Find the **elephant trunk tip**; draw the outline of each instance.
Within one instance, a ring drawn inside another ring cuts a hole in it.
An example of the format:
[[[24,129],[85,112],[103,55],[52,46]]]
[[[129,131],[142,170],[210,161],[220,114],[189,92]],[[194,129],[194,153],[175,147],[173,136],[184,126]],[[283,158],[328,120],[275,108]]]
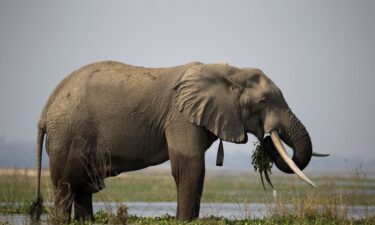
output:
[[[293,149],[293,154],[292,159],[293,163],[297,166],[299,170],[303,170],[309,163],[311,159],[312,155],[312,146],[311,139],[305,127],[295,115],[289,110],[285,118],[288,122],[286,127],[277,131],[280,135],[281,140]],[[278,169],[285,173],[295,173],[285,161],[278,152],[275,146],[270,137],[266,137],[264,140],[266,150],[271,157]]]

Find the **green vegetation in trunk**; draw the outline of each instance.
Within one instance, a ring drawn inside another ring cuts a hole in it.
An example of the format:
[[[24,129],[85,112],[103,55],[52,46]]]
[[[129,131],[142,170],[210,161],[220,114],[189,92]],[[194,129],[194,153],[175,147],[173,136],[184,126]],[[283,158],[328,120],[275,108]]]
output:
[[[273,186],[269,176],[272,172],[271,170],[273,165],[273,163],[271,159],[264,149],[264,147],[261,142],[255,142],[254,145],[254,149],[251,158],[252,159],[251,163],[253,166],[255,171],[259,171],[260,176],[263,187],[265,189],[264,183],[263,180],[263,173],[269,185],[273,188]]]

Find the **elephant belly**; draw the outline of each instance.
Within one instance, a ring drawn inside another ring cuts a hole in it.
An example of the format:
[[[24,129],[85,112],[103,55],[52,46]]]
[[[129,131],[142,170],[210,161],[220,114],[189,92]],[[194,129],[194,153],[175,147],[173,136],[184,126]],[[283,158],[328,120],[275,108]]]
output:
[[[140,142],[130,138],[124,138],[121,142],[116,144],[117,147],[110,149],[110,175],[113,176],[118,174],[122,172],[131,171],[142,169],[151,166],[161,164],[169,159],[167,146],[165,141],[161,142],[148,143],[148,141],[144,140]]]

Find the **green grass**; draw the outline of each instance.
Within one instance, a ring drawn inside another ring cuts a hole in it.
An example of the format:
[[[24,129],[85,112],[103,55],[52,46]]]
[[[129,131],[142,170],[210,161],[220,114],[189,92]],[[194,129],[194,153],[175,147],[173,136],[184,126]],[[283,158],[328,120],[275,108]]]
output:
[[[165,216],[153,218],[144,218],[133,216],[129,216],[127,219],[127,223],[123,223],[118,220],[114,216],[107,213],[96,213],[95,216],[95,224],[118,224],[151,225],[371,225],[375,224],[375,217],[371,217],[364,219],[357,220],[349,219],[330,219],[322,217],[323,218],[301,218],[290,216],[271,217],[262,219],[253,219],[235,220],[231,220],[224,218],[220,217],[200,218],[196,220],[189,222],[183,222],[175,220],[175,218],[167,215]],[[73,221],[69,224],[73,225],[86,224],[92,224],[91,222],[87,222],[83,223],[79,221]],[[0,225],[8,225],[13,224],[10,222],[0,221]],[[24,224],[27,224],[26,220]]]
[[[219,217],[202,218],[195,220],[191,222],[182,222],[178,221],[173,217],[167,215],[162,217],[152,218],[139,218],[141,217],[130,216],[127,220],[128,224],[146,225],[150,224],[159,225],[275,225],[273,224],[282,225],[313,225],[311,224],[320,225],[371,225],[375,223],[375,217],[368,218],[359,220],[343,219],[314,218],[300,218],[291,216],[281,217],[273,217],[262,219],[254,219],[234,220],[230,220],[225,218]],[[120,224],[116,222],[116,218],[108,214],[104,214],[96,214],[96,223],[101,224]]]
[[[199,219],[191,222],[182,222],[176,221],[173,217],[165,216],[166,217],[154,218],[146,218],[130,217],[127,221],[131,224],[135,224],[144,225],[148,224],[161,225],[170,225],[174,224],[179,225],[239,225],[297,225],[310,225],[314,224],[319,225],[341,225],[345,224],[349,225],[353,224],[357,225],[371,225],[375,223],[375,218],[369,218],[361,220],[339,219],[335,219],[317,218],[309,219],[303,218],[303,219],[290,216],[286,217],[282,217],[259,219],[231,220],[224,218],[216,217]]]
[[[182,223],[169,216],[157,218],[141,218],[132,216],[128,217],[128,222],[132,224],[263,224],[375,224],[375,216],[360,220],[354,220],[348,219],[347,210],[350,205],[375,205],[375,195],[365,192],[369,190],[375,190],[375,179],[368,178],[363,171],[354,171],[343,176],[335,174],[320,176],[310,176],[319,187],[318,189],[311,188],[294,176],[277,173],[270,176],[278,192],[279,197],[275,200],[269,188],[265,193],[262,187],[259,175],[252,172],[241,172],[207,171],[206,176],[202,202],[210,202],[253,203],[271,203],[268,210],[268,217],[263,219],[231,220],[216,217],[199,219],[190,223]],[[136,201],[155,202],[176,202],[176,196],[175,183],[169,171],[144,170],[136,172],[125,173],[120,176],[106,179],[106,188],[93,196],[95,202],[132,202]],[[0,213],[14,214],[19,213],[28,213],[29,205],[35,198],[36,176],[27,174],[30,171],[16,171],[4,173],[0,172],[0,200],[3,204],[0,208]],[[53,203],[53,191],[48,173],[44,171],[42,178],[42,191],[45,201]],[[98,224],[119,224],[111,212],[98,212],[96,216]],[[45,212],[51,211],[46,207]]]
[[[290,199],[295,192],[303,196],[307,196],[312,194],[326,196],[339,195],[344,196],[349,205],[375,205],[375,195],[370,195],[362,192],[375,189],[375,180],[364,177],[358,177],[354,175],[351,177],[340,177],[336,176],[324,177],[312,177],[319,187],[318,189],[312,189],[293,175],[276,174],[271,177],[280,197]],[[145,173],[132,173],[120,178],[110,178],[106,180],[106,188],[94,196],[94,201],[101,201],[109,198],[120,202],[135,201],[159,202],[162,201],[176,201],[176,194],[175,185],[172,176],[168,173],[149,174]],[[221,202],[244,203],[269,203],[274,201],[272,193],[269,188],[266,192],[263,189],[258,175],[250,172],[232,173],[224,173],[208,171],[205,180],[205,184],[201,202]],[[347,185],[337,185],[341,182],[347,182]],[[372,185],[363,185],[366,182]]]
[[[330,197],[335,196],[340,196],[345,199],[346,204],[351,205],[375,205],[375,195],[370,193],[366,194],[368,190],[375,190],[375,179],[371,179],[362,174],[353,174],[346,176],[310,176],[319,187],[318,189],[313,189],[301,181],[294,175],[286,175],[278,173],[270,176],[274,185],[278,192],[280,198],[287,200],[298,194],[302,198],[313,195]],[[157,172],[150,170],[135,172],[125,173],[120,176],[105,179],[106,188],[94,195],[93,201],[96,202],[102,201],[107,202],[132,202],[136,201],[155,202],[167,202],[176,201],[176,190],[174,181],[169,171]],[[251,203],[267,203],[274,202],[273,196],[271,190],[264,191],[260,182],[259,175],[253,172],[233,172],[207,171],[205,181],[204,189],[202,197],[202,202],[212,202]],[[0,173],[0,201],[9,205],[19,205],[23,203],[29,204],[35,198],[36,176],[28,175],[23,171],[15,171],[7,174]],[[42,177],[42,190],[44,201],[53,202],[53,191],[49,176],[45,170]],[[346,184],[340,185],[343,181]]]

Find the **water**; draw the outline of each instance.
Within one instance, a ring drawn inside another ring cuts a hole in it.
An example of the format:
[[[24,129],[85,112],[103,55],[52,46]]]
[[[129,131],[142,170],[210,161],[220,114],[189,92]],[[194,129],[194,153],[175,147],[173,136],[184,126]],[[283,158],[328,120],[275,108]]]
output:
[[[231,219],[262,218],[268,215],[269,208],[273,206],[269,204],[247,203],[239,204],[235,203],[201,203],[200,217],[219,216]],[[128,214],[144,217],[157,217],[165,215],[175,215],[177,204],[174,202],[133,202],[129,203],[122,203],[129,207]],[[375,213],[375,206],[348,206],[348,216],[355,219],[364,218]],[[28,215],[20,214],[0,214],[0,221],[7,221],[11,224],[29,224],[29,219]],[[94,203],[94,212],[102,210],[116,213],[119,203]],[[46,221],[46,215],[42,215],[42,221]],[[46,222],[41,224],[47,224]]]
[[[201,203],[200,215],[201,217],[218,216],[235,219],[250,218],[248,217],[258,218],[262,218],[267,210],[266,205],[264,204],[247,204],[225,203]],[[128,213],[134,215],[145,217],[157,217],[165,215],[175,215],[177,207],[177,203],[173,202],[155,202],[151,203],[145,202],[134,202],[125,204],[129,207]],[[94,205],[94,212],[102,209],[111,211],[116,212],[118,203],[98,203]]]
[[[200,217],[208,217],[212,216],[221,217],[232,219],[261,218],[269,216],[269,209],[276,206],[271,204],[249,203],[202,203],[200,210]],[[134,202],[130,203],[125,203],[129,208],[129,214],[145,217],[157,217],[165,215],[175,215],[177,206],[175,202]],[[374,213],[375,213],[375,206],[348,206],[348,216],[355,219],[364,218]],[[94,212],[101,210],[116,212],[118,203],[94,203]]]

